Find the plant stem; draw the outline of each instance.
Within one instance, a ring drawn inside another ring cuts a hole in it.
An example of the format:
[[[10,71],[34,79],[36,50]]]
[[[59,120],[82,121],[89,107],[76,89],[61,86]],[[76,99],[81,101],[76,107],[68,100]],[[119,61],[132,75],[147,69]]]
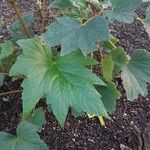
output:
[[[112,45],[113,48],[117,48],[110,39],[108,42]]]
[[[11,2],[10,0],[10,3],[12,7],[15,11],[16,16],[17,16],[19,21],[22,26],[24,31],[28,38],[32,38],[30,37],[32,36],[30,31],[27,26],[26,26],[23,18],[20,12],[20,9],[17,7],[16,0],[12,0]]]
[[[39,0],[37,4],[38,4],[40,17],[41,17],[42,25],[42,32],[44,32],[45,20],[45,12],[46,4],[45,0]]]
[[[1,73],[5,76],[9,76],[9,74],[7,73],[3,73],[5,72]]]
[[[46,4],[45,0],[43,0],[42,5],[42,32],[44,32],[45,20],[45,12]]]
[[[3,93],[0,93],[0,97],[3,96],[11,94],[14,94],[23,92],[23,90],[18,90],[14,91],[11,91]]]
[[[102,116],[100,116],[98,117],[101,125],[104,126],[105,126],[105,122]]]

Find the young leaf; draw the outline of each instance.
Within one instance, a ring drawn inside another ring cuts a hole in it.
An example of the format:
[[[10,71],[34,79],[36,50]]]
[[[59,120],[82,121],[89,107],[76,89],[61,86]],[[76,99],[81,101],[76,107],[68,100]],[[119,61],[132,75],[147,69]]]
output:
[[[109,82],[105,82],[107,83],[107,86],[96,86],[97,91],[102,95],[102,100],[107,111],[107,112],[111,113],[110,114],[114,112],[116,107],[116,99],[117,99],[121,96],[120,92],[119,92],[114,84]]]
[[[13,53],[13,43],[11,41],[7,41],[1,45],[1,49],[0,58],[1,59],[5,58],[9,56]]]
[[[8,73],[13,64],[16,60],[17,55],[18,54],[14,53],[10,55],[9,56],[2,59],[1,60],[0,72],[7,73]]]
[[[13,43],[10,41],[6,41],[5,43],[1,43],[0,46],[0,73],[8,73],[13,63],[14,63],[16,58],[16,54],[14,53],[13,52]],[[4,79],[3,75],[1,75],[2,78],[0,79]]]
[[[146,13],[146,17],[143,22],[145,28],[149,35],[150,37],[150,5],[147,9]]]
[[[71,0],[55,0],[50,4],[50,8],[64,9],[71,8],[73,6]]]
[[[91,58],[87,57],[76,51],[64,56],[59,56],[54,59],[51,55],[51,51],[47,46],[41,45],[38,38],[33,39],[23,40],[19,40],[18,43],[23,50],[23,54],[18,57],[17,61],[11,70],[11,74],[15,75],[20,74],[27,76],[22,85],[24,89],[23,94],[23,110],[24,116],[28,116],[37,103],[41,97],[45,96],[48,104],[50,104],[53,112],[56,117],[61,125],[63,125],[65,121],[68,111],[68,107],[72,107],[79,112],[83,112],[82,111],[104,116],[107,116],[107,114],[103,104],[101,100],[101,96],[96,90],[92,84],[105,85],[103,81],[99,77],[94,74],[88,69],[85,66],[86,64],[89,65],[88,58],[91,64],[95,64],[95,61],[91,61]],[[79,62],[79,57],[81,59]]]
[[[109,35],[108,22],[107,20],[101,17],[94,17],[88,21],[84,24],[82,24],[77,20],[75,18],[67,17],[59,17],[56,22],[52,23],[48,28],[48,30],[43,36],[43,37],[45,41],[48,45],[53,46],[61,44],[62,49],[61,54],[64,55],[69,53],[79,48],[81,49],[83,53],[88,53],[92,51],[96,50],[96,42],[99,41],[107,40],[109,39]]]
[[[114,61],[113,61],[111,56],[107,55],[105,55],[101,62],[103,75],[103,78],[107,80],[107,81],[111,81],[112,80],[114,65]]]
[[[119,41],[120,40],[114,37],[113,37],[108,41],[104,41],[103,43],[103,47],[106,52],[109,52],[116,47],[116,46]]]
[[[124,67],[122,72],[121,75],[121,79],[122,77],[124,87],[126,91],[127,97],[129,100],[133,100],[138,98],[139,95],[143,95],[143,96],[147,95],[148,91],[147,90],[147,82],[150,82],[150,53],[144,50],[136,50],[138,51],[134,52],[128,64]]]
[[[0,132],[0,142],[1,150],[36,150],[48,150],[47,146],[45,145],[43,141],[41,141],[38,134],[37,133],[37,126],[34,125],[25,121],[24,121],[20,123],[17,128],[17,134],[18,135],[14,136],[8,133],[2,132]]]
[[[114,20],[121,22],[129,23],[133,22],[134,16],[134,12],[141,4],[141,0],[111,0],[112,6],[112,10],[108,10],[104,11],[104,16],[108,17],[110,21],[111,22],[116,21]]]
[[[114,67],[113,74],[114,76],[118,74],[122,69],[127,62],[127,57],[125,51],[121,48],[115,48],[111,50],[111,55],[112,59],[114,62]]]
[[[37,125],[39,128],[40,131],[42,128],[43,123],[44,125],[45,119],[45,115],[42,109],[40,108],[39,108],[35,110],[28,120],[28,122],[32,122],[30,123]]]

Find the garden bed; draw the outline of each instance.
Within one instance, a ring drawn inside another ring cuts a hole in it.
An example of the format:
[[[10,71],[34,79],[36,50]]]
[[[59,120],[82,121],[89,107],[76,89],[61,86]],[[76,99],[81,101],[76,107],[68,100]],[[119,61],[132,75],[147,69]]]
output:
[[[41,107],[44,111],[46,116],[46,122],[40,135],[42,140],[48,145],[49,149],[56,150],[95,150],[133,150],[147,150],[146,145],[148,148],[150,137],[150,87],[149,90],[149,95],[146,97],[141,97],[133,102],[127,101],[124,89],[122,87],[122,82],[120,78],[116,78],[116,83],[118,88],[122,94],[121,98],[117,102],[117,108],[112,116],[112,120],[105,120],[105,127],[100,125],[98,118],[94,118],[90,119],[86,116],[76,118],[69,113],[64,129],[61,128],[53,115],[54,114],[49,113],[46,105],[43,99],[40,101],[37,107]],[[150,51],[150,39],[144,29],[142,25],[139,21],[135,20],[132,24],[119,23],[117,22],[110,26],[112,30],[112,34],[120,40],[119,45],[125,48],[126,52],[130,54],[136,49],[141,48]],[[22,110],[21,91],[15,94],[11,94],[0,96],[0,131],[4,131],[10,133],[15,134],[15,130],[20,120]],[[0,89],[0,93],[3,93],[16,90],[21,90],[21,80],[12,81],[10,77],[6,77],[3,85]],[[3,16],[7,22],[8,28],[14,19],[14,13],[4,0],[0,4],[0,16]],[[34,7],[32,4],[32,0],[22,0],[20,4],[22,11],[27,11]],[[2,29],[0,37],[0,41],[3,42],[3,41],[11,38],[10,34],[8,33],[7,29]],[[48,13],[47,20],[52,19],[51,13]],[[38,33],[38,24],[34,24],[35,28]],[[138,14],[144,16],[143,11],[139,11]],[[51,1],[47,1],[48,3]]]

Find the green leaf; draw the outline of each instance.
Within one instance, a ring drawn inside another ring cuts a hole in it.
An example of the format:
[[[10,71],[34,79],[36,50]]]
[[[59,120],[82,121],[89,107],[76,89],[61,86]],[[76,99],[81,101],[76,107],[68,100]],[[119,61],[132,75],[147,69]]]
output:
[[[111,50],[111,54],[112,60],[113,60],[115,65],[114,64],[113,76],[115,76],[120,72],[127,62],[127,56],[124,50],[125,49],[119,48],[115,48]]]
[[[150,6],[150,1],[148,0],[142,0],[143,4],[142,2],[138,9],[145,9],[143,10],[148,9],[146,8]]]
[[[114,50],[114,46],[115,48],[116,46],[119,41],[120,40],[114,37],[113,37],[108,41],[104,41],[103,43],[103,47],[106,52],[110,52],[113,48]]]
[[[29,122],[38,126],[40,131],[42,128],[42,126],[46,120],[45,119],[45,114],[41,108],[39,108],[35,110],[29,118],[28,121]]]
[[[150,37],[150,5],[147,9],[146,13],[146,17],[143,22],[144,26],[146,30]]]
[[[11,31],[13,39],[16,41],[20,39],[27,38],[27,35],[24,33],[23,28],[19,20],[17,20],[12,24],[11,29]],[[32,32],[34,36],[34,33],[32,29],[31,30],[30,26],[33,20],[33,12],[28,12],[23,14],[22,15],[22,16],[24,20],[25,25],[30,29],[30,32]]]
[[[107,112],[111,113],[110,114],[114,112],[116,107],[116,99],[117,99],[121,96],[120,92],[119,92],[114,84],[109,82],[106,82],[107,86],[96,86],[97,91],[102,95],[102,100],[107,111]]]
[[[112,80],[114,65],[114,61],[113,61],[111,56],[107,55],[105,55],[101,62],[103,75],[103,78],[107,80],[107,81],[111,81]]]
[[[124,67],[122,72],[121,75],[121,79],[122,77],[124,87],[126,91],[127,97],[129,100],[133,100],[138,98],[139,94],[140,95],[144,96],[148,94],[147,87],[147,82],[149,82],[150,84],[150,53],[144,50],[136,50],[138,51],[134,52],[128,64]]]
[[[141,4],[141,0],[111,0],[112,6],[112,10],[108,10],[104,11],[104,16],[108,17],[110,21],[110,22],[114,22],[115,20],[121,22],[129,23],[133,22],[134,18],[134,12]]]
[[[9,71],[12,66],[16,60],[17,55],[18,54],[14,53],[9,56],[5,58],[1,59],[1,61],[0,72],[7,73],[9,73]]]
[[[24,121],[20,123],[17,128],[17,134],[18,135],[14,136],[8,133],[2,132],[0,132],[0,142],[1,150],[36,150],[48,150],[47,146],[45,145],[43,141],[41,141],[38,134],[37,133],[37,126],[34,125],[30,123]]]
[[[53,46],[61,44],[62,49],[61,54],[64,55],[69,53],[77,49],[78,48],[80,48],[83,53],[88,53],[93,51],[96,50],[96,43],[97,41],[101,41],[109,39],[109,35],[108,22],[107,20],[101,17],[94,17],[88,21],[84,24],[82,24],[77,20],[75,18],[67,17],[61,17],[57,19],[57,21],[52,24],[48,27],[48,31],[43,35],[43,37],[45,41],[48,45]]]
[[[3,84],[4,78],[4,76],[1,72],[0,74],[0,88]]]
[[[5,43],[1,43],[0,46],[0,72],[3,73],[8,73],[12,65],[15,61],[17,56],[17,54],[13,52],[13,43],[10,41],[6,41]]]
[[[11,41],[7,41],[1,45],[1,50],[0,59],[6,58],[6,57],[10,56],[13,52],[13,43]]]
[[[18,43],[23,50],[23,54],[18,57],[17,61],[11,70],[12,75],[22,74],[27,77],[24,81],[22,85],[23,89],[24,89],[23,94],[23,110],[24,116],[28,116],[40,98],[45,96],[48,104],[50,104],[53,112],[56,117],[61,125],[63,125],[65,121],[68,112],[68,108],[71,107],[75,108],[78,112],[82,112],[82,111],[104,116],[107,116],[107,114],[103,104],[101,100],[101,96],[96,90],[93,85],[96,84],[101,85],[105,85],[103,81],[84,66],[89,65],[88,59],[93,65],[96,61],[91,61],[88,56],[85,56],[78,51],[76,51],[64,56],[59,56],[54,59],[51,55],[51,50],[47,46],[41,45],[39,39],[35,38],[36,39],[20,40],[19,39]]]
[[[73,7],[71,0],[55,0],[50,4],[50,8],[64,9],[71,8]]]
[[[71,0],[74,7],[75,7],[79,9],[79,11],[83,8],[88,7],[88,4],[86,0]]]
[[[106,0],[101,2],[100,1],[100,5],[104,8],[102,9],[107,9],[107,8],[112,6],[112,5],[110,1],[111,0]]]
[[[144,2],[149,2],[149,0],[141,0]]]
[[[85,112],[80,112],[76,111],[73,107],[71,110],[73,115],[77,118],[78,117],[85,115]]]

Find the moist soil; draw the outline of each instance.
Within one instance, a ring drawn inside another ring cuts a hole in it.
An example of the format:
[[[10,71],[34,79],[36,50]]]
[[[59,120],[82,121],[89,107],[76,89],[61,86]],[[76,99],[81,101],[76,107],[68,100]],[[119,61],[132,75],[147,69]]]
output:
[[[86,116],[75,118],[70,112],[69,114],[64,128],[62,129],[59,125],[53,114],[49,112],[46,105],[44,100],[41,100],[37,106],[42,108],[44,110],[46,118],[46,122],[43,126],[42,132],[39,134],[42,140],[48,145],[49,149],[54,150],[150,150],[150,86],[149,89],[149,93],[147,97],[141,97],[136,100],[132,102],[128,101],[124,90],[122,87],[122,82],[119,76],[115,80],[115,81],[118,88],[122,94],[121,98],[117,100],[117,106],[116,110],[112,115],[111,120],[105,120],[105,126],[101,126],[97,117],[90,119]],[[135,49],[145,49],[150,51],[150,39],[144,29],[142,25],[139,21],[135,20],[134,22],[130,24],[120,23],[116,22],[112,25],[110,27],[112,34],[120,40],[119,45],[125,49],[128,54],[132,54]],[[21,93],[17,93],[15,94],[11,94],[0,97],[0,131],[4,131],[10,133],[15,134],[16,128],[21,118],[22,106]],[[7,26],[0,30],[0,41],[3,42],[4,40],[11,39],[11,36],[8,30],[12,22],[15,18],[13,11],[7,3],[6,0],[2,0],[0,4],[0,14],[6,22]],[[22,90],[21,86],[22,80],[11,81],[13,79],[6,77],[2,87],[0,87],[0,93],[2,93],[17,90]],[[35,6],[32,0],[23,0],[18,3],[20,6],[22,11],[26,11],[31,10],[31,8]],[[54,17],[55,13],[49,10],[47,13],[47,22],[50,22]],[[33,25],[36,32],[40,34],[40,26],[36,21]],[[145,12],[141,10],[136,12],[140,17],[145,17]],[[95,68],[94,72],[99,72],[98,68]],[[47,5],[51,2],[48,0]],[[97,53],[95,57],[99,57]]]

